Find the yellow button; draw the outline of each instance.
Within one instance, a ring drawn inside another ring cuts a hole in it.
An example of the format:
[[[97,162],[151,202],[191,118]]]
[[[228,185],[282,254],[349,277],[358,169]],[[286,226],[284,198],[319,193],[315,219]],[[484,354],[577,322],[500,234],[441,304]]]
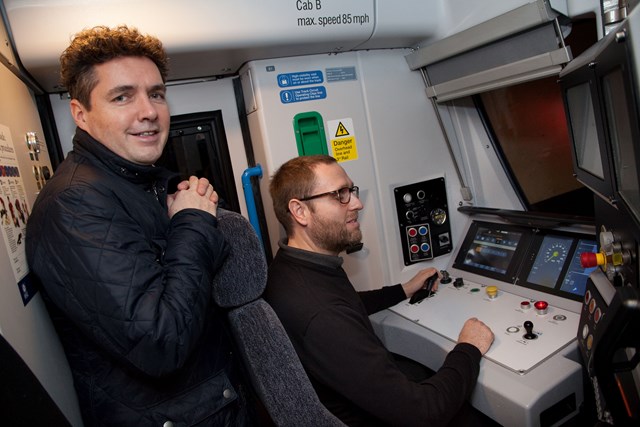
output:
[[[496,298],[497,296],[498,290],[497,286],[488,286],[486,289],[486,291],[487,295],[491,298]]]

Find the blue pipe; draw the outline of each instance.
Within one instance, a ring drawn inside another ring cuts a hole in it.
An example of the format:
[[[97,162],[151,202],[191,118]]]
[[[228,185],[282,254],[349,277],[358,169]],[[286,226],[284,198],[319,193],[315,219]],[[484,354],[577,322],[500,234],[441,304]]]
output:
[[[260,164],[255,165],[257,166],[246,169],[242,175],[242,182],[249,219],[259,239],[264,243],[262,237],[258,220],[257,210],[250,177],[255,176],[262,179],[263,173]]]

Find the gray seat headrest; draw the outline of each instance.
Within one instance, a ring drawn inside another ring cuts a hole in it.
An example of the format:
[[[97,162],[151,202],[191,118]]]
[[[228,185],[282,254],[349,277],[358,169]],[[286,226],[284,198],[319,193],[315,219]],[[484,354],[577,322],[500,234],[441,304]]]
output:
[[[265,289],[267,278],[267,265],[263,247],[255,231],[247,219],[238,213],[218,208],[217,212],[218,228],[222,233],[230,247],[230,253],[213,279],[214,293],[214,299],[219,306],[229,308],[241,306],[259,298]]]

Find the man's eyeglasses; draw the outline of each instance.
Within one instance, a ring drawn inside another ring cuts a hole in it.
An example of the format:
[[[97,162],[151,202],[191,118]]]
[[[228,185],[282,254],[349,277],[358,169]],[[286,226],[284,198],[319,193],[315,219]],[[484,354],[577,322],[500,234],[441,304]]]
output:
[[[323,193],[299,199],[301,201],[307,201],[318,198],[326,196],[331,195],[337,199],[341,204],[347,204],[350,202],[352,193],[359,199],[359,186],[353,186],[351,187],[344,187],[337,190]]]

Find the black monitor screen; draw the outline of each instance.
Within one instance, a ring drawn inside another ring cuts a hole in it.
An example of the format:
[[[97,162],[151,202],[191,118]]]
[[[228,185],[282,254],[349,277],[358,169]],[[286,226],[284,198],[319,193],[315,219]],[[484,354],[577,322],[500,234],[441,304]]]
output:
[[[604,111],[607,118],[607,131],[612,147],[614,164],[616,173],[617,189],[623,199],[635,217],[640,219],[640,181],[637,145],[638,137],[638,126],[636,110],[632,101],[633,96],[632,91],[625,80],[625,73],[622,67],[616,67],[602,77],[602,82]]]
[[[587,280],[589,276],[597,267],[585,268],[581,266],[580,255],[584,252],[597,252],[597,243],[593,240],[583,239],[579,239],[577,246],[568,269],[560,286],[560,292],[567,292],[581,297],[585,294]]]
[[[570,88],[566,90],[566,99],[568,107],[569,124],[572,132],[574,147],[574,153],[577,167],[600,179],[604,179],[603,162],[601,155],[595,117],[589,83],[586,82]]]
[[[588,277],[595,268],[582,268],[579,256],[584,252],[598,252],[598,247],[593,235],[571,231],[544,229],[508,224],[474,221],[470,226],[452,267],[482,276],[574,300],[581,300],[584,294]]]
[[[528,229],[499,224],[495,224],[474,222],[471,227],[454,263],[454,267],[464,270],[510,282],[514,279],[517,269],[518,259],[527,243],[529,233]]]
[[[584,294],[586,287],[586,282],[589,275],[596,267],[586,269],[581,266],[580,259],[581,252],[597,252],[597,243],[590,236],[556,232],[550,235],[542,231],[533,240],[531,248],[524,258],[523,268],[518,281],[519,285],[532,288],[571,299],[580,300]]]
[[[553,288],[556,284],[561,273],[566,265],[570,250],[574,239],[569,237],[551,236],[544,236],[542,244],[538,251],[532,267],[527,277],[527,281],[538,285]]]

